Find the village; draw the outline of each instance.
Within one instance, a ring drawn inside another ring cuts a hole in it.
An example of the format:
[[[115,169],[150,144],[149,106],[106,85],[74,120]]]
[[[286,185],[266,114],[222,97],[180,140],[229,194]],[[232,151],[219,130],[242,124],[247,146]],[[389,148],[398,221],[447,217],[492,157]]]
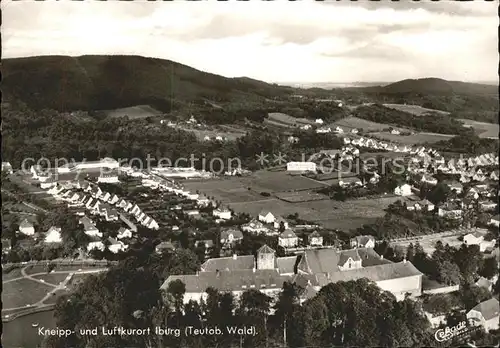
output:
[[[381,238],[371,235],[350,234],[322,226],[321,221],[303,220],[302,210],[283,216],[272,207],[273,200],[283,196],[283,192],[272,192],[271,204],[257,213],[250,200],[240,210],[237,203],[226,195],[219,196],[201,189],[188,189],[193,185],[217,186],[219,182],[252,178],[253,174],[242,169],[219,176],[193,168],[154,167],[149,170],[140,170],[108,158],[93,162],[82,162],[48,171],[33,165],[28,173],[14,172],[9,163],[2,163],[2,171],[12,177],[20,177],[23,184],[35,187],[57,206],[74,215],[87,238],[85,246],[80,244],[76,258],[117,258],[139,240],[144,240],[148,230],[155,231],[154,249],[157,254],[170,253],[179,248],[194,246],[204,263],[197,275],[169,276],[161,287],[166,290],[171,282],[179,280],[186,284],[185,302],[192,300],[200,301],[206,297],[205,289],[209,286],[238,295],[247,289],[257,288],[267,294],[278,294],[285,280],[300,284],[306,289],[301,301],[311,298],[327,283],[368,278],[400,300],[408,296],[417,297],[442,296],[459,290],[459,283],[439,281],[418,269],[408,258],[389,260],[378,246],[385,243],[404,254],[418,242],[431,258],[437,241],[457,248],[476,245],[484,258],[499,259],[498,242],[493,231],[499,226],[498,205],[498,154],[488,154],[472,157],[446,160],[433,148],[400,146],[368,138],[343,136],[344,147],[338,150],[324,150],[302,162],[289,162],[271,174],[280,176],[281,186],[290,179],[312,181],[322,175],[330,178],[330,186],[345,193],[365,190],[369,194],[392,198],[386,209],[418,219],[423,217],[439,219],[448,230],[427,231],[419,235],[407,234]],[[366,150],[384,154],[397,152],[404,160],[403,179],[393,188],[374,189],[386,175],[376,164],[371,172],[365,167],[356,173],[337,170],[332,177],[332,168],[352,168],[352,162],[368,164]],[[54,246],[63,243],[61,226],[51,226],[47,231],[39,230],[36,219],[29,217],[20,220],[16,248],[30,248],[36,245]],[[263,236],[262,243],[254,256],[249,248],[245,254],[239,254],[241,242],[253,236]],[[488,278],[482,277],[475,280],[477,286],[490,290],[498,280],[498,270]],[[444,187],[446,194],[433,202],[423,196],[421,191],[432,192],[438,186]],[[481,318],[492,300],[488,300],[469,312],[468,316]],[[283,190],[288,195],[299,194],[298,202],[303,201],[304,187],[294,191],[292,183],[291,189]],[[12,250],[11,240],[2,239],[2,252],[7,256]],[[445,317],[426,313],[434,325],[439,325]],[[481,321],[487,330],[493,321],[485,317]],[[313,199],[317,201],[322,191],[317,189]],[[189,242],[180,242],[185,237]],[[358,194],[355,199],[363,200]]]

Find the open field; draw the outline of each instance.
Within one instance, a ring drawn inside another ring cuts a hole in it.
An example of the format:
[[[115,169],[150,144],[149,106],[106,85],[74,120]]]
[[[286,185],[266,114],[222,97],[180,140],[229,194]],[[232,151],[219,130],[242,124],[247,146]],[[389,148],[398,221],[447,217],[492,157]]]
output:
[[[314,121],[303,118],[296,118],[286,114],[282,113],[269,113],[268,116],[268,120],[279,123],[286,124],[284,125],[294,126],[310,124],[312,125],[315,124]]]
[[[437,241],[441,241],[445,245],[447,244],[455,248],[459,248],[463,242],[459,241],[457,236],[451,236],[447,237],[436,237],[432,238],[432,237],[420,239],[419,238],[418,242],[422,247],[425,252],[429,255],[433,253],[435,249],[435,245]],[[400,246],[405,252],[411,242],[414,246],[417,241],[405,241],[403,242],[391,242],[391,245]]]
[[[294,175],[290,175],[286,172],[282,171],[278,172],[260,171],[249,177],[245,177],[243,178],[249,187],[258,192],[264,191],[275,192],[302,190],[309,190],[326,186],[320,182],[302,176]]]
[[[157,116],[163,113],[153,108],[148,105],[138,105],[135,106],[117,109],[111,110],[104,110],[105,114],[109,117],[122,117],[127,116],[131,119],[144,118],[152,116]]]
[[[6,273],[2,270],[2,281],[5,281],[22,277],[21,270],[20,268],[15,268]]]
[[[404,145],[408,145],[428,143],[433,143],[441,141],[448,140],[454,137],[455,135],[432,133],[423,132],[410,135],[396,135],[389,132],[374,132],[369,134],[379,138],[388,141]]]
[[[283,201],[291,203],[306,202],[312,201],[330,199],[324,195],[316,193],[312,191],[299,191],[297,192],[286,192],[276,193],[275,196]]]
[[[469,126],[475,130],[479,137],[484,138],[493,138],[498,139],[499,133],[499,124],[497,124],[482,122],[466,119],[459,119],[457,120],[462,122],[467,126]]]
[[[224,130],[202,129],[178,127],[175,128],[181,129],[188,132],[192,132],[200,140],[204,140],[207,135],[211,140],[215,140],[215,137],[219,136],[228,140],[232,141],[245,135],[245,133],[243,130],[239,131],[238,130],[230,131]]]
[[[257,216],[261,210],[268,210],[277,215],[286,216],[290,214],[298,213],[300,218],[318,223],[327,228],[335,229],[339,229],[347,231],[360,227],[365,224],[374,222],[376,219],[385,215],[384,209],[390,204],[401,198],[399,197],[389,197],[387,198],[352,200],[341,202],[329,200],[314,201],[298,203],[290,203],[277,199],[270,199],[266,201],[250,202],[243,204],[230,204],[231,208],[238,212],[245,212],[253,216]]]
[[[269,119],[265,119],[264,121],[264,125],[269,125],[273,126],[277,129],[284,127],[285,128],[294,128],[296,127],[290,124],[284,123]]]
[[[385,107],[412,114],[416,116],[420,116],[432,113],[436,113],[446,115],[450,114],[449,113],[444,111],[433,109],[424,108],[420,106],[416,105],[394,104],[383,104]]]
[[[67,273],[52,273],[34,276],[34,278],[42,280],[50,284],[57,285],[61,282],[65,280],[69,274],[69,272]]]
[[[49,291],[53,289],[52,287],[38,282],[27,279],[21,279],[3,284],[2,299],[3,308],[11,308],[24,306],[33,304],[41,300]]]
[[[364,132],[380,131],[384,130],[392,126],[386,124],[378,123],[351,116],[346,118],[339,120],[333,123],[333,126],[338,126],[344,129],[344,131],[349,131],[355,128],[360,129],[362,128]],[[398,129],[402,129],[399,127],[392,127]]]
[[[55,304],[60,297],[71,293],[67,290],[58,290],[51,294],[53,295],[44,301],[44,304]]]
[[[99,265],[94,266],[88,265],[56,265],[56,267],[52,270],[57,271],[67,271],[68,273],[73,272],[80,271],[78,270],[84,271],[100,269],[105,268],[105,266]],[[42,264],[35,265],[26,267],[25,271],[28,275],[40,273],[44,273],[49,274],[47,271],[47,266]]]

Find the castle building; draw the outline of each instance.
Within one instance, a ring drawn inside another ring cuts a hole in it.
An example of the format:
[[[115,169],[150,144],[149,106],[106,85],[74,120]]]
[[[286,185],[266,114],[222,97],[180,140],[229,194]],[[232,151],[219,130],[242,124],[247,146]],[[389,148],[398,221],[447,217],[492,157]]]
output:
[[[207,296],[206,290],[210,287],[223,292],[231,292],[237,299],[245,290],[256,289],[274,298],[281,290],[284,282],[294,282],[306,289],[302,300],[311,297],[324,286],[333,282],[355,280],[365,278],[374,282],[383,290],[391,292],[399,300],[404,299],[405,295],[418,296],[422,294],[422,273],[406,260],[396,263],[386,260],[370,248],[359,248],[347,250],[322,249],[308,250],[297,256],[277,257],[275,251],[265,244],[257,252],[256,257],[248,255],[209,259],[201,267],[200,273],[190,275],[170,275],[161,286],[161,290],[167,290],[170,283],[177,280],[182,281],[186,287],[184,302],[205,300]]]

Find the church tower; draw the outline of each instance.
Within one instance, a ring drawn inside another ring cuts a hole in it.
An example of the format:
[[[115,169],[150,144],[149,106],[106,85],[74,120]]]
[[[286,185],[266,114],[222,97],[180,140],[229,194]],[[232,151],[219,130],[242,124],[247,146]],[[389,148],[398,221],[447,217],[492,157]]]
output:
[[[257,254],[257,269],[261,270],[262,269],[275,269],[276,265],[275,250],[266,245],[265,245],[258,249]]]

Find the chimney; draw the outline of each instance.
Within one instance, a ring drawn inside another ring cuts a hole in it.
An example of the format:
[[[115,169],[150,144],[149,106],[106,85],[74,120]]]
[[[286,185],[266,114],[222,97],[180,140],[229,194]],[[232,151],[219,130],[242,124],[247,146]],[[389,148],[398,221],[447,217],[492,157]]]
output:
[[[237,258],[237,254],[233,254],[233,260],[236,260]]]

